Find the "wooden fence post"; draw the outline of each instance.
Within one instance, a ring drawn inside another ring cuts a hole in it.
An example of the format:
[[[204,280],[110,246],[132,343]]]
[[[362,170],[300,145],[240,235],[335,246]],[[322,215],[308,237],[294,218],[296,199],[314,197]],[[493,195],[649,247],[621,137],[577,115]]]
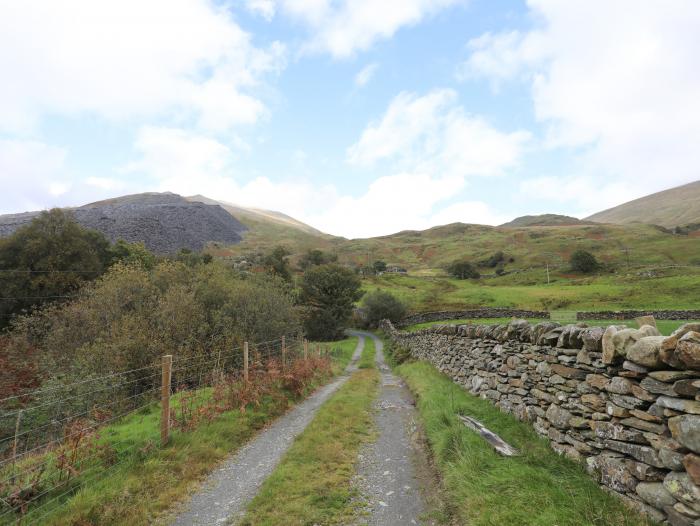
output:
[[[282,363],[283,367],[286,367],[286,340],[285,336],[282,336],[281,342],[282,348]]]
[[[162,411],[161,418],[161,443],[164,447],[168,443],[169,439],[170,421],[170,399],[171,389],[172,367],[172,355],[166,355],[162,357],[162,377],[161,400]]]
[[[304,339],[304,360],[306,361],[308,358],[308,340]]]
[[[247,383],[249,380],[249,346],[248,342],[244,342],[243,356],[244,360],[244,379]]]

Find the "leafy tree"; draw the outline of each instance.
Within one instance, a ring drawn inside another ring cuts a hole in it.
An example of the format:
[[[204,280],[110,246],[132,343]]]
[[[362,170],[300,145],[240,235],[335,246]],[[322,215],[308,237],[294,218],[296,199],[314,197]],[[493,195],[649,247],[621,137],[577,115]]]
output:
[[[396,322],[402,319],[406,313],[406,306],[391,294],[387,292],[376,290],[364,296],[363,300],[363,304],[365,311],[365,318],[366,322],[369,327],[377,327],[382,320],[387,319]]]
[[[494,268],[501,264],[501,265],[505,263],[506,259],[505,254],[501,251],[497,251],[489,257],[479,262],[479,266],[483,267]]]
[[[335,262],[337,261],[337,254],[328,254],[318,249],[310,249],[299,259],[299,266],[303,271],[310,267]]]
[[[458,279],[477,279],[480,277],[480,273],[476,269],[470,262],[466,261],[456,261],[448,266],[447,270],[449,274]]]
[[[60,209],[53,209],[42,213],[29,224],[20,228],[10,236],[0,240],[0,288],[4,299],[0,301],[0,326],[6,326],[11,316],[40,304],[61,300],[71,295],[86,282],[100,276],[112,261],[109,241],[99,232],[83,228],[74,219],[71,213]]]
[[[570,256],[570,263],[572,270],[584,273],[589,273],[599,269],[599,263],[593,254],[584,250],[577,250]]]
[[[351,316],[354,302],[360,299],[362,295],[360,281],[353,271],[335,264],[327,264],[310,268],[304,275],[301,284],[300,301],[306,308],[305,330],[309,338],[322,340],[335,339],[341,336],[343,328]]]
[[[374,262],[372,266],[375,273],[378,273],[386,271],[387,267],[387,263],[381,260],[378,260]]]
[[[155,266],[157,259],[155,255],[146,248],[144,242],[138,242],[130,243],[120,238],[110,249],[111,256],[114,263],[119,262],[130,264],[139,264],[147,269],[151,269]]]
[[[281,277],[286,281],[291,281],[291,274],[289,266],[288,257],[290,253],[287,249],[281,246],[277,246],[263,258],[263,265],[268,273]]]

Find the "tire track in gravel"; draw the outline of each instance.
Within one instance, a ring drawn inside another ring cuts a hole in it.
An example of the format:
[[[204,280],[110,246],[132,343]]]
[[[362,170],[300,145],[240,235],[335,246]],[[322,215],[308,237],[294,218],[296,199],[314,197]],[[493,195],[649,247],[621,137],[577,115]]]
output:
[[[366,516],[358,523],[374,526],[395,526],[432,524],[432,521],[422,519],[429,507],[425,496],[431,493],[433,481],[426,452],[421,446],[416,421],[416,412],[413,397],[401,379],[394,375],[384,361],[383,342],[371,333],[353,332],[353,335],[373,338],[375,345],[377,366],[381,374],[381,390],[375,405],[376,413],[375,420],[378,433],[377,440],[364,446],[358,458],[358,470],[354,482],[364,496]]]
[[[280,418],[250,441],[212,473],[204,483],[201,490],[194,494],[184,508],[170,524],[174,526],[210,526],[234,522],[243,517],[247,505],[258,492],[265,479],[272,473],[294,440],[309,424],[322,404],[347,381],[351,373],[357,370],[356,364],[360,357],[363,349],[366,335],[352,332],[351,336],[359,336],[358,343],[351,360],[342,375],[329,384],[321,388]]]

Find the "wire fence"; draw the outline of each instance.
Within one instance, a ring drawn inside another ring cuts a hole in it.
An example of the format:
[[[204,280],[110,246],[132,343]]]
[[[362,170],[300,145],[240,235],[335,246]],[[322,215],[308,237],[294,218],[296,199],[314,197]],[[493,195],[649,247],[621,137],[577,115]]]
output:
[[[147,422],[153,439],[148,447],[158,447],[158,426],[161,439],[167,441],[171,429],[186,432],[214,419],[225,411],[244,406],[255,396],[260,396],[263,380],[294,382],[292,367],[313,352],[299,334],[290,334],[278,338],[205,355],[168,357],[167,376],[164,361],[65,384],[55,380],[36,390],[0,399],[0,524],[39,524],[77,490],[109,476],[143,458],[143,446],[121,437],[118,428],[132,421]]]

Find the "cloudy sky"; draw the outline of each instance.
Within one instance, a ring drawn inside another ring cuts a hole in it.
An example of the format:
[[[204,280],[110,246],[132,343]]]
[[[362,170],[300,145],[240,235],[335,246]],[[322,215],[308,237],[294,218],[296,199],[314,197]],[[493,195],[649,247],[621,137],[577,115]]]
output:
[[[646,194],[700,178],[700,2],[693,0],[342,0],[0,0],[0,214],[82,203],[141,191],[171,191],[282,211],[332,234],[361,237],[458,221],[497,224],[523,214],[550,212],[582,216]]]

